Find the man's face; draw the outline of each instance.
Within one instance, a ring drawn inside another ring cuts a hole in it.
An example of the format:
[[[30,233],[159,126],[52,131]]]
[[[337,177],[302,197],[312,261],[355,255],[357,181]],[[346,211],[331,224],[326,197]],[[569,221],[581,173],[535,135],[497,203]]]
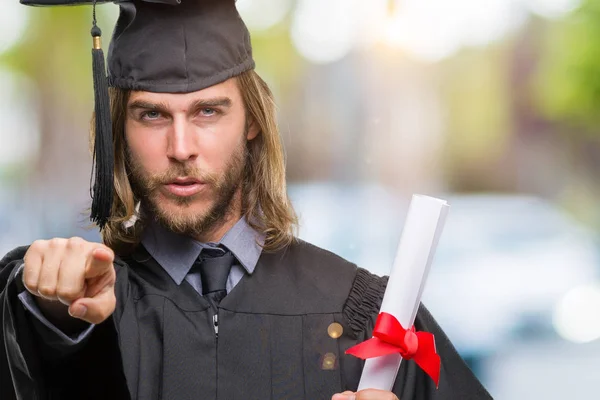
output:
[[[143,207],[153,213],[163,225],[176,232],[196,236],[200,235],[220,224],[224,218],[240,210],[239,198],[246,162],[246,141],[256,137],[256,128],[248,128],[244,106],[236,80],[231,79],[220,84],[193,93],[179,94],[132,92],[127,105],[126,137],[132,184],[136,192],[142,200]]]

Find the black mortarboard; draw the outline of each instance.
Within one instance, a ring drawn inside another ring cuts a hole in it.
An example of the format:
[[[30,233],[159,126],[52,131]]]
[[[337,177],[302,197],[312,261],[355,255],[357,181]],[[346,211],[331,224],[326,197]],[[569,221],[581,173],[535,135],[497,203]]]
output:
[[[22,4],[36,6],[93,5],[92,24],[93,47],[92,51],[94,78],[96,139],[94,145],[95,179],[93,184],[91,218],[102,229],[110,217],[113,197],[113,182],[114,160],[112,130],[108,94],[108,86],[126,89],[156,92],[185,93],[204,89],[254,68],[249,32],[240,17],[235,6],[235,0],[117,0],[113,2],[120,6],[120,13],[112,38],[107,59],[108,67],[108,78],[106,72],[100,39],[101,31],[96,25],[95,5],[112,1],[75,0],[19,0]]]

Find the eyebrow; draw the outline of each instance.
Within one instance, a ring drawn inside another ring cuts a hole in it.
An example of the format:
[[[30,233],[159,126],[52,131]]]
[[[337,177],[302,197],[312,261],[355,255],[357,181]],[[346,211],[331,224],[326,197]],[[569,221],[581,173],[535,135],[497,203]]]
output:
[[[215,97],[217,98],[201,99],[193,101],[189,107],[190,113],[194,113],[203,108],[208,107],[231,107],[233,101],[228,97]],[[169,108],[166,103],[154,103],[143,100],[134,100],[127,106],[130,111],[140,110],[138,109],[156,111],[168,114],[169,112]]]
[[[216,97],[218,98],[203,99],[197,100],[192,103],[191,109],[196,109],[204,107],[230,107],[233,101],[228,97]]]

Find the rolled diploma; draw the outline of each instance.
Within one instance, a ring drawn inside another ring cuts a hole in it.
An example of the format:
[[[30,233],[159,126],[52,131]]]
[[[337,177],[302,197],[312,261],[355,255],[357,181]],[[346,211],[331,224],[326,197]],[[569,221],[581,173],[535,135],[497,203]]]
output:
[[[381,311],[394,315],[406,330],[413,325],[431,264],[444,224],[449,207],[446,201],[431,197],[420,195],[413,195],[408,212],[396,255],[382,303]],[[370,388],[391,391],[402,359],[398,353],[366,360],[359,385],[358,390]]]

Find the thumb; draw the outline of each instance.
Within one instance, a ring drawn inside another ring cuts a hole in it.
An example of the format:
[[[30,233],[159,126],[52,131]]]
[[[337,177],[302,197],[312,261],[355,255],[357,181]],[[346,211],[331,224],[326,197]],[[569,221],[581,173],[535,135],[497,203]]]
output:
[[[77,300],[70,305],[68,310],[70,315],[75,318],[83,320],[92,324],[99,324],[105,321],[114,312],[116,304],[116,300],[114,292],[114,286],[111,285],[106,287],[94,297],[85,297]]]

